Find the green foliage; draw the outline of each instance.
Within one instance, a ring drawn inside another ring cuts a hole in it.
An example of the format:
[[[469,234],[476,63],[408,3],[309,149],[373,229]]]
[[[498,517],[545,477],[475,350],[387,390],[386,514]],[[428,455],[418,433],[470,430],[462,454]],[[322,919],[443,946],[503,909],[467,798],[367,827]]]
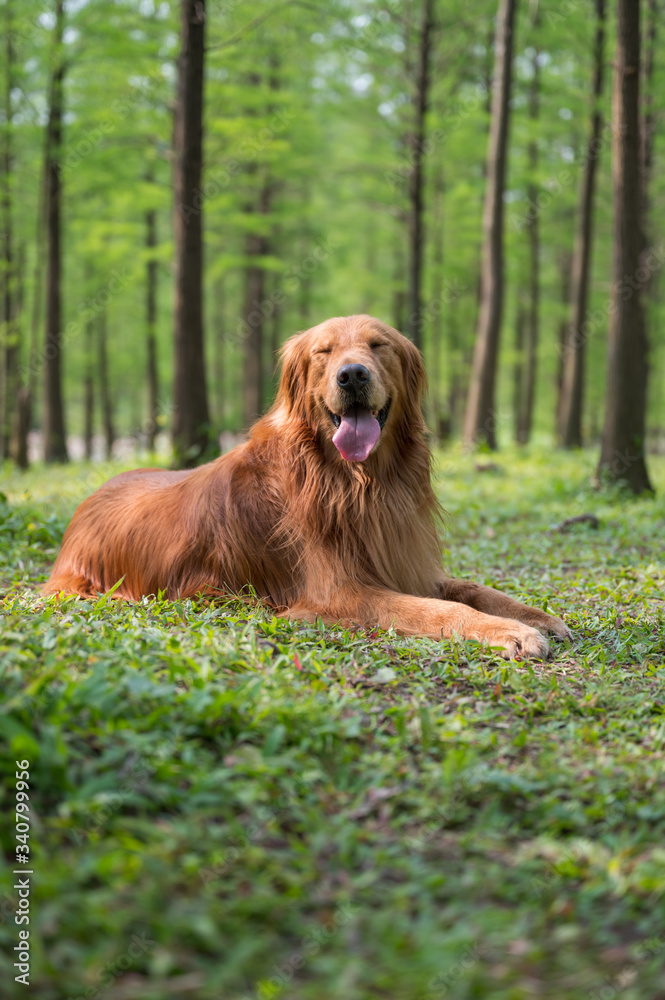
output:
[[[32,992],[43,1000],[88,996],[119,998],[351,998],[582,998],[620,995],[641,1000],[657,996],[665,969],[663,843],[665,832],[663,686],[665,659],[664,500],[631,500],[589,487],[593,455],[566,457],[553,472],[549,452],[509,453],[482,471],[454,451],[437,454],[437,482],[448,515],[448,568],[563,615],[574,632],[574,644],[556,646],[548,664],[505,662],[479,647],[292,624],[251,603],[125,602],[44,599],[34,587],[50,565],[69,515],[96,483],[81,466],[10,477],[0,511],[0,575],[3,591],[0,646],[3,877],[12,886],[14,761],[30,758],[34,876],[31,904]],[[6,889],[0,902],[1,969],[7,997],[25,995],[13,982],[14,898]],[[557,532],[561,521],[587,511],[599,517],[598,531],[582,523]],[[664,497],[665,463],[653,460],[654,479]]]
[[[205,279],[206,351],[212,415],[217,427],[240,430],[248,235],[266,236],[269,247],[255,259],[264,269],[265,365],[268,375],[276,347],[290,334],[332,315],[369,311],[400,325],[406,280],[405,192],[413,157],[408,151],[414,104],[414,48],[421,7],[398,0],[335,2],[324,7],[262,0],[211,2],[207,4],[204,172],[201,197],[190,209],[203,212],[206,250]],[[171,148],[179,5],[155,0],[100,0],[66,5],[65,129],[63,138],[65,390],[69,428],[79,433],[83,422],[84,316],[108,310],[111,385],[120,433],[137,433],[146,417],[145,265],[149,255],[159,262],[158,316],[159,414],[168,416],[172,376],[172,289]],[[535,430],[552,434],[560,325],[564,317],[563,272],[572,247],[590,106],[593,3],[546,3],[535,18],[533,4],[519,5],[506,203],[506,298],[497,407],[508,415],[504,438],[510,436],[515,317],[529,252],[522,220],[531,208],[527,184],[536,185],[541,236],[541,328]],[[482,204],[496,0],[439,0],[435,5],[431,97],[423,162],[425,181],[425,349],[438,415],[451,417],[457,431],[476,325]],[[44,234],[37,235],[52,18],[38,3],[3,0],[0,11],[12,10],[15,45],[12,139],[15,155],[12,183],[15,241],[22,255],[22,352],[27,364],[33,311],[43,305],[34,270]],[[594,231],[585,431],[596,438],[602,422],[611,234],[610,153],[607,130],[602,143]],[[648,301],[652,349],[650,428],[662,427],[664,418],[662,307],[656,294]],[[664,200],[661,143],[656,141],[648,240],[658,248]],[[540,114],[534,122],[528,115],[527,100],[532,50],[540,51]],[[614,13],[609,11],[603,114],[608,121]],[[662,117],[664,63],[657,48],[653,89],[656,121]],[[145,212],[157,210],[158,247],[145,250]],[[528,167],[527,146],[532,138],[538,143],[538,171]],[[270,188],[270,206],[259,212],[261,191]]]

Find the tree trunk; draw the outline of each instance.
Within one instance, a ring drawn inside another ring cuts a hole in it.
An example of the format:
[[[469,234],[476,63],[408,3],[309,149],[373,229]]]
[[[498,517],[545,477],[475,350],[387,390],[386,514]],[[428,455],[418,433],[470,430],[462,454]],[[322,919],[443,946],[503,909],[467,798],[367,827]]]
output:
[[[262,384],[262,411],[270,407],[276,391],[277,363],[278,352],[281,345],[281,329],[282,307],[281,298],[278,294],[270,298],[270,320],[268,336],[264,342]],[[281,88],[281,63],[276,50],[272,50],[270,57],[270,65],[269,86],[274,96]],[[281,234],[279,226],[272,224],[269,245],[266,249],[267,252],[274,252],[275,247],[281,247]],[[269,193],[269,209],[271,210],[281,187],[281,182],[272,178]],[[272,271],[272,277],[267,283],[272,291],[279,292],[281,278]],[[277,100],[276,95],[267,109],[271,114],[277,111]],[[266,283],[264,278],[264,288]]]
[[[29,467],[28,438],[30,427],[30,408],[29,391],[26,386],[20,386],[18,391],[17,406],[16,444],[15,461],[17,466],[22,470],[27,470]]]
[[[28,389],[23,383],[23,371],[19,368],[16,372],[16,399],[14,416],[11,421],[10,454],[18,467],[23,470],[28,469],[28,439],[30,410]],[[23,335],[21,329],[24,310],[24,297],[25,285],[24,281],[26,252],[24,244],[19,244],[14,272],[15,279],[14,311],[16,327],[17,341],[20,347],[23,340]],[[16,360],[18,366],[19,357]]]
[[[645,55],[643,67],[642,96],[641,158],[642,166],[642,210],[643,232],[646,252],[651,237],[649,215],[650,199],[650,188],[653,164],[653,153],[656,119],[653,107],[653,88],[654,59],[656,43],[656,27],[659,14],[658,0],[648,0],[647,8],[648,20],[646,27],[646,38]],[[653,294],[654,284],[652,269],[647,266],[649,273],[643,285],[645,300]]]
[[[422,349],[422,265],[425,239],[423,221],[424,180],[423,169],[426,118],[430,85],[430,59],[433,29],[433,0],[423,0],[423,15],[418,40],[418,63],[415,99],[415,120],[410,141],[411,165],[408,184],[409,217],[408,234],[409,255],[408,268],[408,286],[407,333],[417,348]]]
[[[44,132],[44,151],[42,175],[37,208],[35,251],[33,278],[32,301],[27,379],[27,387],[23,386],[19,393],[19,438],[17,448],[17,455],[25,457],[25,468],[28,468],[28,433],[34,427],[39,372],[41,368],[41,359],[39,353],[41,310],[43,299],[44,249],[44,233],[46,221],[46,207],[48,195],[49,169],[48,160],[49,138],[47,128]],[[17,464],[21,463],[17,457]]]
[[[277,360],[282,341],[282,305],[281,301],[273,301],[274,308],[271,319],[270,342],[271,347],[270,352],[270,365],[269,380],[268,384],[271,390],[271,400],[275,396],[278,381]],[[275,290],[279,290],[280,280],[279,275],[275,275],[274,279],[275,285]],[[276,233],[277,241],[277,245],[279,245],[279,238]]]
[[[149,452],[154,454],[156,437],[158,430],[158,416],[159,398],[156,337],[157,267],[154,251],[157,244],[156,231],[156,210],[152,209],[145,212],[145,240],[148,257],[146,267],[146,337],[147,359],[148,407],[148,417],[146,427],[146,441]],[[149,174],[148,181],[154,179]]]
[[[495,42],[494,84],[487,161],[487,178],[483,212],[483,246],[481,271],[482,293],[480,313],[464,424],[463,439],[467,447],[482,441],[496,449],[495,382],[503,303],[503,195],[505,184],[507,142],[512,69],[513,27],[517,0],[499,0]]]
[[[444,283],[443,260],[444,225],[444,185],[443,162],[439,159],[434,179],[434,198],[432,232],[433,251],[432,256],[432,288],[430,329],[431,333],[431,366],[430,385],[431,427],[437,435],[442,424],[441,387],[441,368],[443,333],[443,313]]]
[[[523,433],[524,396],[525,374],[525,359],[524,355],[526,310],[520,295],[517,307],[515,322],[515,359],[513,373],[513,412],[515,423],[515,441],[520,443]]]
[[[605,23],[605,0],[596,0],[596,34],[595,38],[591,125],[587,147],[580,199],[579,226],[574,251],[571,275],[570,321],[566,334],[563,361],[563,378],[558,433],[559,442],[562,447],[575,448],[583,446],[582,425],[584,397],[585,363],[585,334],[583,330],[587,311],[592,240],[592,227],[595,181],[599,156],[602,119],[599,103],[603,82],[603,62]]]
[[[37,209],[36,225],[35,254],[33,273],[32,304],[31,311],[28,377],[28,391],[31,419],[35,420],[35,408],[42,360],[39,349],[41,319],[45,296],[44,291],[45,237],[49,176],[48,152],[49,144],[48,130],[44,131],[44,148],[42,178]]]
[[[215,421],[218,431],[223,427],[226,415],[225,397],[226,353],[225,347],[226,329],[226,293],[224,275],[217,280],[214,292],[214,352],[213,356],[214,370],[214,383]]]
[[[62,132],[64,67],[62,51],[63,23],[64,19],[63,0],[56,0],[56,19],[54,39],[54,63],[51,80],[50,104],[47,131],[47,236],[46,333],[44,376],[44,402],[43,423],[44,457],[46,462],[64,462],[68,461],[62,392],[61,337],[61,172],[60,163]]]
[[[402,239],[401,237],[403,221],[400,217],[399,224],[398,235],[395,242],[394,251],[393,301],[392,306],[393,324],[394,328],[400,331],[405,331],[405,309],[404,270],[405,266]]]
[[[644,457],[648,363],[648,350],[641,290],[639,283],[640,259],[644,247],[642,217],[642,173],[639,119],[640,57],[640,5],[633,0],[617,0],[617,46],[614,65],[613,94],[613,197],[614,219],[612,272],[612,294],[608,346],[608,363],[605,413],[598,473],[600,478],[623,483],[636,494],[652,490]]]
[[[516,440],[520,444],[527,444],[532,434],[533,413],[537,372],[537,361],[539,330],[539,261],[540,253],[538,212],[529,213],[527,228],[529,255],[529,268],[528,287],[529,303],[526,328],[526,361],[523,392],[519,401],[520,406]],[[537,121],[539,110],[539,51],[535,49],[532,61],[532,74],[529,91],[529,116],[533,124]],[[538,195],[538,191],[535,178],[538,166],[538,146],[536,140],[532,138],[528,145],[528,156],[530,179],[528,186],[528,204],[535,204]]]
[[[569,308],[570,301],[572,252],[565,246],[561,251],[558,260],[558,267],[560,279],[561,301],[563,309],[558,328],[557,347],[558,345],[556,381],[557,397],[555,419],[555,426],[557,433],[560,425],[563,402],[563,383],[565,348],[568,326],[567,312]]]
[[[103,428],[105,443],[105,455],[107,461],[111,461],[113,456],[113,445],[115,438],[115,433],[113,421],[113,411],[108,362],[107,331],[107,316],[105,308],[99,315],[98,320],[99,376],[100,394]]]
[[[211,457],[215,451],[211,433],[205,375],[202,300],[202,275],[203,265],[201,177],[202,165],[205,0],[181,0],[181,48],[179,60],[174,136],[174,235],[175,245],[174,360],[175,364],[173,442],[175,465],[190,467]]]
[[[4,280],[3,317],[5,352],[4,391],[2,395],[2,405],[0,425],[0,457],[9,459],[13,423],[16,419],[18,381],[19,343],[17,321],[17,312],[14,301],[15,283],[15,271],[13,257],[12,207],[12,124],[13,120],[12,105],[13,68],[12,23],[12,3],[8,0],[5,5],[6,23],[5,53],[6,57],[4,99],[5,118],[2,171],[3,177],[2,191],[3,255],[3,276]]]
[[[655,130],[655,114],[653,108],[653,100],[652,87],[654,68],[654,59],[656,40],[656,31],[658,16],[658,0],[648,0],[647,8],[648,20],[646,28],[646,41],[643,71],[643,126],[641,136],[643,175],[643,197],[644,211],[646,212],[653,159],[653,146]]]
[[[299,276],[298,299],[298,313],[302,329],[308,328],[311,312],[311,292],[312,280],[310,271],[301,268]],[[300,260],[304,262],[311,252],[311,235],[307,222],[302,234],[302,241],[300,251]],[[305,213],[309,211],[309,192],[307,192],[304,208]]]
[[[269,243],[267,236],[262,232],[248,234],[246,242],[246,252],[249,263],[246,272],[245,299],[244,400],[244,427],[249,427],[261,413],[263,396],[263,339],[265,287],[263,257],[268,253]],[[270,180],[266,177],[263,182],[259,196],[258,213],[261,220],[270,212],[272,190]]]
[[[446,320],[447,328],[448,363],[448,403],[447,436],[451,437],[457,432],[459,409],[463,401],[464,393],[462,380],[463,376],[463,362],[457,313],[459,304],[457,299],[453,299],[448,308]]]
[[[93,456],[94,418],[94,353],[94,319],[89,319],[86,324],[85,331],[85,364],[84,387],[84,453],[86,461],[91,461]]]

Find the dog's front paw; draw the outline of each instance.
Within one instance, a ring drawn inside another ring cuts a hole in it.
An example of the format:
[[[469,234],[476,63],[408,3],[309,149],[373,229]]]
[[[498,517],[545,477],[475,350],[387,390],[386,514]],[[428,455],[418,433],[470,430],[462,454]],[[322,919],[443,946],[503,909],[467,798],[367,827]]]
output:
[[[539,630],[516,620],[491,616],[483,616],[483,620],[479,627],[468,627],[465,633],[465,638],[476,639],[492,647],[502,649],[502,655],[507,658],[536,659],[543,660],[547,658],[549,650],[548,642]]]
[[[497,641],[492,637],[487,637],[491,646],[498,646],[504,650],[503,656],[510,659],[519,658],[545,660],[549,652],[548,643],[541,632],[537,629],[519,622],[506,619],[502,627],[498,630]]]
[[[546,660],[549,650],[547,640],[539,630],[523,624],[510,618],[496,618],[494,623],[486,632],[483,638],[490,646],[497,647],[503,651],[501,655],[510,660]]]
[[[572,632],[562,619],[537,609],[530,609],[528,624],[536,628],[545,635],[550,635],[557,639],[566,639],[573,640]]]

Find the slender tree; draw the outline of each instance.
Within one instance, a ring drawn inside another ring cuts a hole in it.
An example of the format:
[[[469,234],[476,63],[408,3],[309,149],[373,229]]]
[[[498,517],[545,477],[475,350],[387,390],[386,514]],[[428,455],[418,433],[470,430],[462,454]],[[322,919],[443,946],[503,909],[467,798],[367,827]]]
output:
[[[273,297],[273,308],[270,320],[270,352],[264,370],[266,374],[266,385],[270,392],[270,401],[274,396],[277,388],[278,374],[278,367],[277,362],[279,350],[283,341],[282,330],[282,307],[281,296],[277,298]],[[272,282],[273,292],[279,293],[280,276],[273,273]],[[274,241],[276,246],[280,245],[281,232],[277,225],[274,232]]]
[[[651,188],[653,168],[653,153],[657,116],[654,106],[653,82],[655,62],[657,30],[658,21],[663,12],[662,0],[647,0],[647,22],[645,28],[645,50],[643,63],[642,84],[641,152],[642,174],[642,219],[644,246],[643,257],[645,280],[642,286],[646,328],[651,329],[652,310],[657,300],[657,275],[649,265],[648,254],[655,236],[653,222],[651,216]]]
[[[213,300],[214,304],[213,318],[214,350],[213,354],[214,376],[214,418],[218,427],[222,427],[226,416],[226,399],[225,384],[227,353],[226,348],[226,285],[225,278],[223,274],[215,283]]]
[[[150,453],[154,452],[156,435],[158,428],[157,420],[158,414],[158,376],[156,331],[157,309],[157,261],[154,254],[157,243],[156,220],[156,210],[152,208],[145,212],[145,240],[147,256],[146,269],[146,334],[148,401],[148,417],[146,427],[147,446]],[[147,180],[153,180],[151,173]]]
[[[447,438],[449,431],[449,419],[444,421],[441,403],[441,367],[443,331],[444,263],[443,253],[444,243],[444,177],[442,160],[440,158],[435,169],[434,181],[432,225],[432,280],[431,293],[432,315],[430,324],[432,373],[430,379],[431,426],[437,436]]]
[[[518,413],[516,439],[519,444],[527,444],[531,436],[536,383],[539,331],[540,284],[539,280],[540,258],[539,217],[537,212],[529,213],[526,229],[528,242],[528,309],[526,315],[526,356],[524,370],[524,381],[517,399]],[[529,116],[533,125],[537,122],[539,111],[539,52],[537,48],[533,50],[528,102]],[[527,186],[529,205],[535,204],[538,194],[536,179],[538,164],[538,145],[536,139],[533,135],[528,144],[529,182]]]
[[[48,155],[49,141],[48,129],[45,129],[43,139],[44,147],[43,164],[36,216],[35,249],[33,275],[32,301],[30,321],[30,337],[29,341],[27,385],[22,386],[19,395],[21,409],[17,447],[18,455],[25,456],[26,468],[28,461],[28,435],[35,419],[35,413],[40,371],[39,347],[41,316],[44,303],[44,289],[43,285],[45,256],[44,249],[45,242],[46,210],[48,195],[49,173]]]
[[[525,368],[525,324],[527,312],[522,294],[518,294],[518,298],[514,328],[515,339],[514,344],[515,348],[514,355],[515,359],[513,370],[513,415],[515,423],[515,440],[520,443],[523,427]]]
[[[16,450],[15,457],[16,465],[23,470],[27,470],[29,466],[28,438],[30,427],[29,421],[30,413],[28,391],[27,386],[21,385],[18,391],[17,398]]]
[[[483,246],[481,270],[481,305],[464,423],[463,438],[467,447],[484,440],[492,449],[496,447],[495,387],[497,361],[503,304],[503,195],[505,184],[507,143],[512,73],[512,47],[516,0],[499,0],[495,40],[494,84],[487,161],[487,177],[483,213]]]
[[[602,115],[599,104],[603,85],[604,44],[605,28],[605,0],[595,0],[596,20],[592,90],[592,111],[583,172],[577,233],[571,269],[571,299],[569,309],[570,317],[563,348],[563,373],[558,426],[559,444],[566,448],[581,447],[585,373],[585,338],[583,332],[587,309],[592,240],[594,193],[601,141]]]
[[[94,348],[95,336],[95,326],[94,319],[90,318],[86,323],[85,330],[85,353],[84,386],[84,454],[86,460],[91,462],[93,455],[94,423],[94,392],[95,352]]]
[[[422,350],[422,268],[425,238],[423,219],[424,195],[424,180],[423,163],[426,134],[426,117],[428,108],[430,84],[430,64],[434,24],[433,17],[433,0],[423,0],[421,24],[418,31],[417,48],[417,69],[415,83],[414,114],[413,128],[408,140],[411,166],[408,178],[408,244],[407,333],[417,347]]]
[[[393,290],[392,309],[392,322],[395,329],[406,332],[405,319],[405,304],[404,275],[405,265],[403,243],[401,236],[404,222],[401,212],[399,216],[399,225],[393,251],[393,275],[392,286]]]
[[[457,299],[453,299],[446,311],[446,332],[448,352],[448,432],[451,436],[457,432],[465,394],[464,373],[469,365],[469,360],[465,358],[462,343],[462,337],[460,333],[458,313],[459,304]]]
[[[569,308],[570,299],[572,257],[572,250],[568,247],[562,247],[558,253],[557,266],[559,274],[560,300],[562,308],[561,317],[558,325],[557,350],[556,385],[557,395],[555,421],[555,429],[557,433],[560,424],[563,401],[563,382],[565,347],[569,325],[567,313]]]
[[[263,412],[271,404],[276,386],[273,383],[275,373],[277,354],[281,343],[280,335],[281,303],[271,299],[268,310],[262,301],[260,405],[259,412]],[[280,228],[272,219],[278,194],[282,187],[282,182],[276,174],[276,168],[271,164],[267,164],[259,201],[259,209],[263,217],[262,231],[264,235],[261,250],[262,256],[275,252],[280,245]],[[269,55],[269,72],[268,79],[270,95],[267,111],[271,115],[277,110],[282,84],[282,66],[277,50],[273,48]],[[264,270],[261,293],[264,298],[273,287],[269,272]],[[273,281],[278,276],[273,273]],[[269,313],[270,323],[266,322]]]
[[[44,397],[43,420],[44,458],[46,462],[64,462],[68,460],[66,441],[62,388],[61,297],[61,156],[63,105],[63,90],[65,70],[62,48],[64,20],[64,0],[55,0],[55,25],[46,150],[47,198],[47,245],[46,312],[46,339],[44,357]]]
[[[646,415],[648,362],[648,349],[641,289],[635,279],[639,276],[640,260],[644,245],[642,211],[642,172],[639,103],[640,77],[640,4],[632,0],[617,0],[617,45],[614,64],[612,113],[613,117],[613,194],[614,222],[612,268],[612,294],[608,346],[608,360],[605,414],[598,472],[600,477],[625,484],[636,495],[652,489],[646,466],[644,446]],[[633,280],[626,293],[626,277]]]
[[[110,461],[113,456],[113,446],[115,438],[115,431],[113,417],[113,409],[108,356],[108,343],[107,314],[106,309],[102,309],[97,320],[98,329],[99,383],[102,420],[105,444],[106,461]]]
[[[174,134],[174,236],[175,244],[174,361],[175,365],[173,443],[176,465],[191,466],[211,456],[215,450],[211,434],[205,374],[202,299],[203,244],[202,239],[202,196],[201,186],[203,126],[202,122],[205,39],[205,0],[181,0],[181,36]]]
[[[13,164],[12,145],[12,128],[13,122],[12,95],[14,68],[14,57],[12,39],[12,23],[13,7],[11,0],[7,0],[5,7],[6,21],[5,54],[6,58],[4,82],[4,137],[2,159],[3,286],[4,376],[4,390],[2,394],[2,409],[0,425],[0,457],[9,459],[12,430],[15,425],[18,387],[18,369],[19,349],[17,311],[15,300],[15,270],[13,256],[12,181]]]
[[[245,298],[245,324],[246,330],[244,360],[244,422],[247,427],[260,415],[265,394],[264,371],[265,366],[264,321],[265,275],[263,259],[269,251],[269,239],[264,231],[248,233],[246,248],[249,264],[246,271]],[[257,208],[257,216],[264,219],[270,211],[272,187],[270,180],[267,176],[261,186]]]
[[[264,395],[264,315],[265,281],[264,257],[269,252],[270,242],[267,230],[266,217],[270,214],[273,186],[268,167],[261,168],[253,161],[248,168],[248,176],[259,180],[259,190],[247,206],[248,230],[245,243],[246,260],[244,297],[244,375],[243,412],[244,423],[247,428],[261,414]],[[261,75],[252,71],[249,75],[250,88],[258,92],[261,85]],[[276,67],[273,62],[270,78],[271,91],[278,88]]]
[[[19,469],[26,470],[29,466],[28,443],[29,423],[30,414],[28,389],[23,380],[23,374],[18,374],[17,379],[16,408],[16,417],[12,426],[11,449],[11,455]],[[17,327],[20,323],[24,313],[25,269],[25,247],[24,243],[19,243],[17,252],[15,273],[16,281],[16,319]],[[17,329],[17,339],[20,346],[23,338],[20,328]]]
[[[659,0],[648,0],[647,8],[646,41],[643,65],[641,139],[642,187],[642,206],[643,236],[645,243],[645,251],[650,240],[651,227],[649,217],[650,193],[653,165],[653,151],[655,135],[656,116],[653,99],[653,81],[656,45],[656,33],[658,18],[663,9],[659,5]],[[649,274],[644,286],[645,298],[654,290],[653,275]]]
[[[310,252],[313,239],[312,228],[309,219],[312,197],[310,183],[306,181],[302,186],[300,198],[300,211],[304,220],[300,227],[298,255],[301,260],[306,259]],[[299,276],[299,282],[297,300],[298,314],[300,323],[303,329],[310,325],[312,289],[312,276],[310,270],[303,270]]]

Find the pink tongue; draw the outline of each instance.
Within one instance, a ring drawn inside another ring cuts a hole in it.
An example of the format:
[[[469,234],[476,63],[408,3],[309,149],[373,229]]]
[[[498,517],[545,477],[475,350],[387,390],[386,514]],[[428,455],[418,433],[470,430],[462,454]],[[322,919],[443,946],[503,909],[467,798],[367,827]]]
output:
[[[341,417],[341,424],[332,439],[343,458],[348,461],[364,461],[369,455],[380,435],[381,429],[377,419],[366,409],[355,405],[348,413]]]

